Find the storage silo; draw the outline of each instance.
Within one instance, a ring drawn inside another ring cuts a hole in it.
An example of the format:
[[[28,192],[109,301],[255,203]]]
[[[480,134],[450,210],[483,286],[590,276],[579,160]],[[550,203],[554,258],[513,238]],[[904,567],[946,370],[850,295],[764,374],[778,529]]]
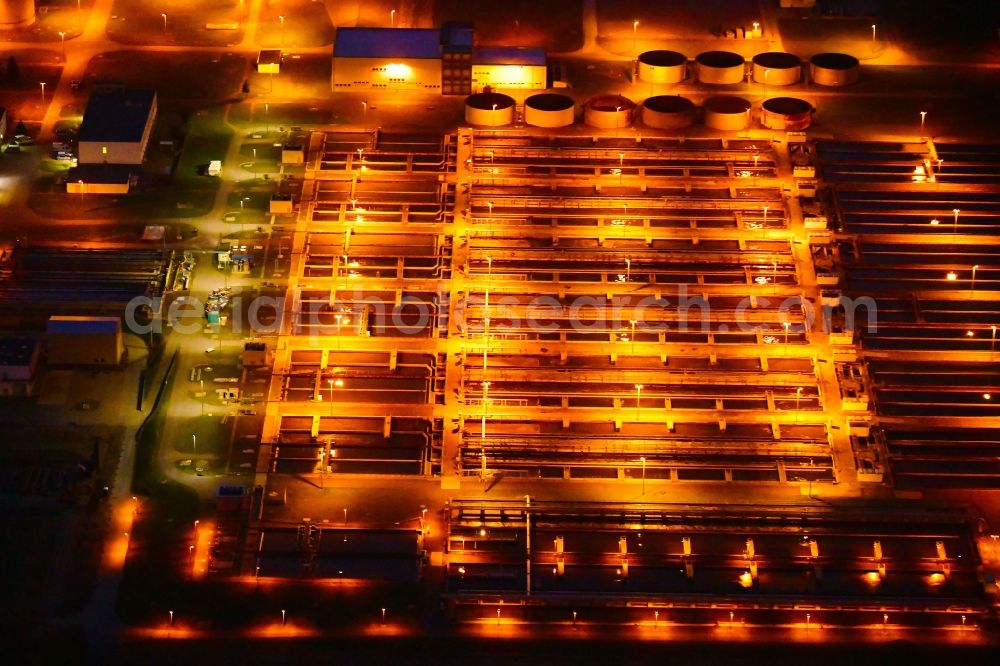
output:
[[[638,58],[638,73],[640,81],[662,84],[671,84],[683,82],[687,75],[687,57],[683,54],[675,51],[661,50],[655,50],[641,53]]]
[[[714,84],[735,84],[742,82],[745,72],[745,62],[744,57],[736,53],[723,51],[709,51],[699,54],[696,58],[698,80],[703,83]]]
[[[35,20],[35,5],[34,0],[0,0],[0,30],[12,29],[26,26],[32,24]]]
[[[466,99],[465,108],[465,118],[467,122],[473,125],[492,127],[502,126],[511,124],[514,119],[515,102],[512,97],[499,93],[485,92],[471,95]]]
[[[705,116],[704,121],[706,126],[714,129],[725,130],[738,130],[747,128],[750,123],[750,110],[752,106],[751,102],[741,97],[729,95],[718,95],[707,98],[704,102],[703,107]]]
[[[680,96],[661,95],[648,98],[642,104],[642,121],[645,125],[659,129],[679,129],[689,127],[694,121],[695,104],[690,100]]]
[[[533,126],[553,128],[571,125],[575,119],[575,103],[573,99],[565,95],[554,93],[541,93],[529,97],[525,100],[524,117],[526,123]]]
[[[753,78],[755,82],[767,85],[780,86],[792,85],[800,81],[802,69],[801,59],[794,54],[782,52],[766,52],[755,55],[752,60]]]
[[[584,108],[584,120],[586,124],[592,127],[604,129],[617,129],[630,126],[632,121],[632,115],[636,107],[635,103],[621,95],[605,95],[592,98],[587,102]]]
[[[786,97],[776,97],[764,101],[761,108],[761,124],[771,129],[786,130],[801,130],[807,128],[811,123],[813,107],[809,102],[798,98]]]
[[[821,53],[813,56],[810,60],[810,76],[812,81],[818,84],[826,86],[843,86],[853,84],[858,80],[860,64],[857,58],[844,53]]]

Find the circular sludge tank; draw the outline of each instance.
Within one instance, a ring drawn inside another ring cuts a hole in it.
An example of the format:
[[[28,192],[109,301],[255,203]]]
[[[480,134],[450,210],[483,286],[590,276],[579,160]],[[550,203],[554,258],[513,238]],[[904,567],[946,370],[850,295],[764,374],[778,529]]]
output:
[[[565,95],[553,93],[543,93],[530,96],[525,100],[524,119],[527,124],[538,127],[556,128],[571,125],[575,119],[575,103],[572,98]]]
[[[714,129],[725,130],[740,130],[749,126],[750,112],[752,105],[750,101],[741,97],[729,95],[716,95],[705,100],[703,106],[705,116],[704,121],[706,126]]]
[[[465,101],[465,119],[469,124],[490,127],[497,127],[511,124],[514,120],[515,102],[513,98],[507,95],[491,92],[472,94]]]
[[[687,73],[687,57],[683,54],[675,51],[661,50],[654,50],[641,53],[638,58],[638,74],[641,81],[652,83],[667,84],[679,83],[685,80]]]
[[[858,59],[851,55],[840,53],[821,53],[813,56],[810,60],[810,79],[817,84],[828,86],[840,86],[849,85],[858,81],[860,65]]]
[[[22,27],[32,24],[35,20],[35,0],[0,0],[0,29],[4,30]]]
[[[691,100],[680,96],[661,95],[648,98],[642,104],[642,122],[647,126],[660,129],[679,129],[687,127],[694,123],[695,105]]]
[[[740,83],[743,79],[745,71],[745,62],[744,57],[736,53],[724,51],[708,51],[699,54],[696,58],[698,80],[703,83],[714,84],[731,84]]]
[[[801,130],[806,128],[810,125],[814,108],[809,102],[798,98],[788,97],[775,97],[764,101],[761,108],[761,124],[771,129],[784,130]]]
[[[636,106],[634,102],[620,95],[605,95],[592,98],[584,105],[584,120],[586,124],[592,127],[604,129],[617,129],[631,126],[632,116]]]
[[[794,54],[782,52],[766,52],[755,55],[752,60],[753,80],[758,83],[767,85],[782,86],[796,84],[801,78],[802,66],[801,59]]]

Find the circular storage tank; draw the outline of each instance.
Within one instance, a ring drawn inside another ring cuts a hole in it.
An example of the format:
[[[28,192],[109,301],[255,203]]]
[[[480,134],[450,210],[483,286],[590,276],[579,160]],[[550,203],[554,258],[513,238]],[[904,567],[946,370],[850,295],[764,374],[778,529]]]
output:
[[[741,97],[728,95],[720,95],[707,98],[703,105],[705,116],[705,125],[710,128],[722,130],[739,130],[748,127],[749,123],[750,110],[752,106],[751,102]]]
[[[696,57],[698,80],[703,83],[716,84],[731,84],[740,83],[743,79],[745,71],[745,62],[743,56],[736,53],[721,51],[708,51],[700,54]]]
[[[533,126],[553,128],[571,125],[575,119],[575,103],[572,98],[561,94],[549,93],[543,93],[530,96],[525,100],[524,119],[526,123]]]
[[[639,79],[644,82],[666,84],[681,83],[687,76],[687,57],[683,54],[678,52],[665,50],[646,51],[638,56],[638,69]]]
[[[465,105],[465,118],[468,123],[481,126],[494,127],[508,125],[514,121],[515,100],[509,96],[499,93],[487,92],[474,94],[467,97]]]
[[[809,102],[798,98],[786,97],[776,97],[764,101],[762,105],[761,122],[766,128],[782,130],[801,130],[807,128],[811,123],[813,107]]]
[[[810,79],[817,84],[828,86],[840,86],[849,85],[856,82],[859,76],[859,63],[858,59],[847,54],[837,53],[821,53],[813,56],[810,60]]]
[[[753,81],[767,85],[783,86],[797,83],[801,78],[801,61],[799,57],[793,54],[782,52],[766,52],[754,56],[752,60]]]
[[[21,27],[32,24],[35,19],[35,4],[34,0],[0,0],[0,29],[9,29]]]
[[[643,102],[642,115],[642,122],[647,126],[662,129],[679,129],[689,127],[694,121],[695,104],[685,97],[661,95],[648,98]]]
[[[592,98],[586,103],[584,110],[584,120],[586,124],[592,127],[604,129],[617,129],[630,126],[633,112],[636,106],[634,102],[620,95],[606,95]]]

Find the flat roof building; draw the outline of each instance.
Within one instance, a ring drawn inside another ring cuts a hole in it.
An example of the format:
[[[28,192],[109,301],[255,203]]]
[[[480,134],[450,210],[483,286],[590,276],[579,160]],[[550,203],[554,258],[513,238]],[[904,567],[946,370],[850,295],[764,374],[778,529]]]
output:
[[[142,164],[155,119],[157,107],[155,91],[146,89],[126,89],[122,87],[110,87],[94,90],[88,102],[78,136],[80,164],[126,164],[137,165]]]
[[[376,90],[404,90],[466,95],[486,87],[503,88],[539,89],[546,87],[546,57],[544,49],[511,47],[475,47],[472,24],[460,22],[450,22],[437,29],[415,28],[338,28],[333,49],[332,86],[333,91]]]

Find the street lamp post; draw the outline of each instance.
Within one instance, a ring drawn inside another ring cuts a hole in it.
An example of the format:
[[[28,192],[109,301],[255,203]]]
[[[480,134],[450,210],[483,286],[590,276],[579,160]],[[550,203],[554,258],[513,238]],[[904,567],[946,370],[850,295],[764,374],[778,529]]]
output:
[[[161,13],[161,16],[163,20],[163,34],[165,38],[167,34],[167,14],[165,13]]]
[[[957,234],[957,230],[958,218],[960,211],[961,210],[957,208],[953,208],[953,233]]]
[[[64,62],[66,61],[65,32],[61,31],[58,33],[61,39],[62,58]]]
[[[979,267],[978,265],[973,265],[971,271],[971,278],[970,293],[974,293],[975,290],[976,272]]]
[[[995,350],[995,344],[997,329],[997,325],[991,325],[991,330],[992,334],[991,339],[991,355]]]
[[[40,82],[41,94],[41,103],[44,108],[45,102],[45,87],[46,83],[43,81],[44,82]]]
[[[257,150],[255,147],[252,150],[253,159],[252,164],[254,179],[255,181],[257,178],[257,168],[256,164]]]
[[[192,439],[193,451],[196,455],[196,451],[197,439],[196,434],[192,434]]]
[[[631,261],[630,257],[625,259],[626,267],[626,274],[625,279],[626,289],[630,281],[630,275]]]
[[[876,23],[871,25],[872,33],[872,56],[874,57],[876,51],[877,29]]]
[[[920,111],[920,137],[923,138],[924,136],[925,120],[927,113],[926,111]]]
[[[631,352],[634,357],[635,354],[635,329],[637,321],[638,320],[632,319],[630,320],[631,334]]]
[[[644,495],[645,493],[646,464],[646,459],[643,455],[640,459],[642,467],[642,490],[641,494]]]
[[[390,12],[390,23],[391,27],[395,28],[395,17],[396,11],[397,10],[393,9]]]
[[[633,24],[633,51],[637,51],[637,29],[639,25],[639,21],[634,19]]]
[[[279,47],[283,50],[284,42],[284,22],[285,18],[282,14],[278,16],[279,22]]]
[[[329,378],[328,383],[329,389],[330,411],[330,416],[333,417],[333,398],[334,380]]]
[[[641,393],[643,388],[643,384],[635,384],[636,392],[636,421],[640,420],[640,409]]]

